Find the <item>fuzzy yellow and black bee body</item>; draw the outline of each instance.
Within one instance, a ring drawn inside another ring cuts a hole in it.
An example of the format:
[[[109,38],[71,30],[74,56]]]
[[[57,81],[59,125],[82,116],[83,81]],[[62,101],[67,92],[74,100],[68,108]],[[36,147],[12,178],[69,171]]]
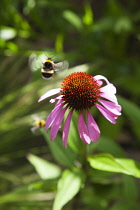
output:
[[[43,63],[43,67],[41,71],[42,75],[43,78],[46,79],[51,79],[53,77],[54,73],[60,70],[60,71],[67,70],[69,66],[68,62],[67,61],[57,62],[59,63],[54,63],[52,59],[50,58],[49,58]]]
[[[33,124],[33,128],[32,126],[31,131],[35,134],[37,134],[37,130],[40,128],[45,127],[45,120],[41,119],[40,119],[35,116],[36,119],[35,120]]]
[[[36,128],[37,127],[44,127],[45,125],[45,121],[41,119],[42,120],[36,120],[34,124]]]

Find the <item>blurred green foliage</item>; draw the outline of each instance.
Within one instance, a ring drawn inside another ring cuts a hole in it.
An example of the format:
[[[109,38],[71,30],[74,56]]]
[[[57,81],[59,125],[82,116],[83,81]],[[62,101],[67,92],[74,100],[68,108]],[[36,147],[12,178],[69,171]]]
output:
[[[0,87],[0,117],[1,121],[0,132],[0,208],[5,210],[26,209],[52,209],[52,205],[56,191],[58,178],[50,180],[45,180],[36,173],[32,165],[28,161],[29,157],[28,153],[32,153],[54,163],[58,161],[60,169],[64,169],[66,165],[70,166],[75,159],[78,151],[80,155],[82,148],[77,151],[79,142],[71,142],[66,154],[62,151],[61,134],[58,137],[58,144],[55,146],[49,143],[49,137],[46,136],[46,143],[40,131],[39,135],[33,135],[30,129],[34,120],[31,115],[37,114],[45,119],[54,105],[48,103],[49,99],[39,103],[37,102],[40,96],[48,90],[52,88],[58,88],[65,75],[49,81],[43,80],[40,73],[41,63],[40,59],[38,65],[32,67],[32,60],[39,57],[45,56],[45,52],[48,56],[54,55],[55,61],[66,59],[69,61],[71,68],[67,74],[73,72],[80,64],[84,64],[79,67],[80,71],[84,70],[93,75],[101,74],[107,77],[117,88],[119,97],[119,103],[123,106],[122,115],[117,121],[117,125],[112,125],[93,109],[93,113],[101,130],[101,140],[95,144],[90,144],[89,151],[108,153],[117,157],[128,157],[140,161],[139,149],[140,147],[140,132],[139,128],[140,120],[140,111],[139,107],[140,95],[139,81],[140,79],[140,62],[139,58],[140,40],[140,18],[139,1],[133,0],[126,1],[122,0],[90,1],[40,0],[23,0],[19,1],[15,0],[1,0],[0,15],[0,76],[1,80]],[[122,210],[132,210],[138,209],[139,202],[138,197],[137,180],[127,175],[119,176],[109,172],[102,172],[91,168],[88,175],[92,185],[86,185],[73,201],[69,202],[64,209],[69,209]],[[79,191],[83,176],[81,171],[75,176],[75,171],[64,170],[61,182],[65,183],[65,173],[68,177],[82,177],[75,179],[76,185],[75,194]],[[77,131],[74,129],[77,123],[75,119],[72,124],[73,133],[72,131],[69,137],[69,141]],[[73,159],[65,159],[68,153]],[[62,165],[61,158],[66,160]],[[64,199],[68,201],[69,197]]]

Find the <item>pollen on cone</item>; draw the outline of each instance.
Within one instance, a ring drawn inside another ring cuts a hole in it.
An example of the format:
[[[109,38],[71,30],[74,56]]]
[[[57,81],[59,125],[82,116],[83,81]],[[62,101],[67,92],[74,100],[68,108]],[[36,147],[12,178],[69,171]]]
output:
[[[99,96],[100,91],[99,90],[100,86],[92,76],[84,72],[78,72],[74,73],[65,78],[62,83],[61,93],[63,96],[62,98],[64,102],[68,105],[68,107],[73,109],[76,110],[81,110],[88,109],[94,105],[97,100]]]

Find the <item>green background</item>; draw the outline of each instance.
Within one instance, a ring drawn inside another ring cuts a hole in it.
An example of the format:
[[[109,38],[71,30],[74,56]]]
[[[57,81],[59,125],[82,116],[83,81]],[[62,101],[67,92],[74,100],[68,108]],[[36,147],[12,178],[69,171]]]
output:
[[[30,131],[34,120],[31,115],[37,114],[45,119],[54,106],[53,104],[49,104],[49,99],[39,103],[37,102],[40,96],[48,90],[59,87],[65,75],[56,75],[53,80],[46,81],[42,79],[40,70],[42,56],[45,60],[46,55],[53,56],[55,61],[68,60],[70,65],[70,70],[66,71],[66,75],[76,70],[74,67],[81,65],[78,70],[83,71],[87,70],[91,75],[103,75],[112,83],[117,87],[117,95],[119,102],[122,107],[122,116],[118,118],[116,125],[112,125],[97,112],[93,108],[92,112],[101,130],[101,137],[111,139],[110,143],[103,140],[97,148],[97,151],[108,152],[118,157],[128,157],[140,161],[140,155],[139,151],[140,145],[140,112],[139,108],[140,96],[140,29],[139,25],[140,21],[140,2],[135,0],[121,0],[89,1],[41,0],[2,0],[0,4],[0,99],[0,201],[1,209],[51,209],[52,203],[54,198],[52,194],[47,194],[47,200],[45,193],[51,192],[52,186],[56,186],[56,179],[53,185],[45,184],[39,177],[32,166],[27,159],[28,153],[32,153],[54,163],[55,161],[41,133],[35,135]],[[138,201],[138,193],[137,189],[131,196],[131,190],[126,192],[125,202],[119,203],[115,208],[113,205],[118,197],[112,198],[110,195],[102,201],[102,206],[94,206],[94,209],[108,209],[116,210],[131,209],[135,210],[137,205],[133,206],[133,196]],[[77,205],[76,209],[93,209],[91,204],[92,198],[91,189],[87,187],[87,192],[82,192],[81,197],[76,199],[82,199],[84,203],[89,203],[88,207]],[[30,186],[33,190],[33,195],[28,196],[27,192]],[[131,199],[132,206],[126,207],[124,203]],[[112,141],[119,147],[118,151],[113,150]],[[102,193],[98,191],[99,197],[95,199],[101,203]],[[39,57],[38,62],[32,67],[32,61]],[[14,195],[14,190],[18,190],[24,194],[19,194]],[[135,188],[139,183],[136,179],[133,183]],[[126,187],[130,182],[125,178]],[[65,209],[71,209],[68,204]],[[32,186],[33,182],[37,183]],[[116,182],[112,187],[116,186]],[[101,183],[96,183],[96,186]]]

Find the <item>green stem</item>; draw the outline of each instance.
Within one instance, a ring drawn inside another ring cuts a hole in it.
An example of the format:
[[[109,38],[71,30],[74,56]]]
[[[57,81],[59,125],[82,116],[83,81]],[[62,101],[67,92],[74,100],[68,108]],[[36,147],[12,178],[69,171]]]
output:
[[[83,169],[85,170],[87,167],[87,163],[88,149],[88,145],[86,144],[84,144],[83,153]]]

